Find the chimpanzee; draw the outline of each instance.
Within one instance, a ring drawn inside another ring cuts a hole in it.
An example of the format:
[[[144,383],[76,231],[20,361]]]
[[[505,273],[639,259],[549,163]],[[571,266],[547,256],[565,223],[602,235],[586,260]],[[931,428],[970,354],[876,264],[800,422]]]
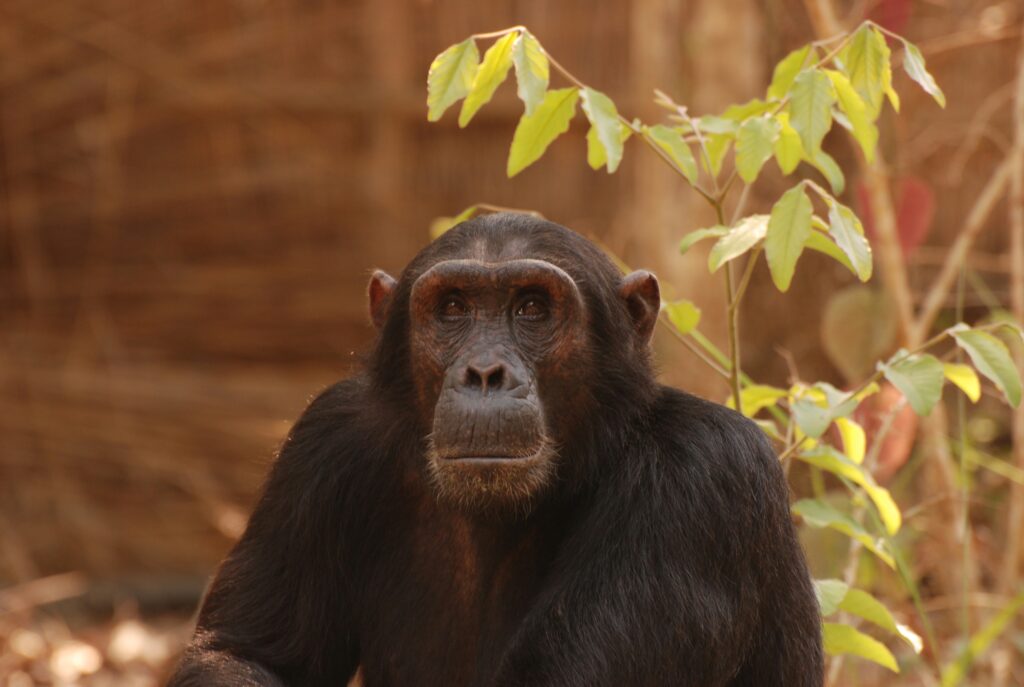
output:
[[[624,277],[595,245],[564,227],[525,215],[497,214],[462,223],[425,248],[396,280],[378,270],[368,285],[371,319],[380,332],[362,372],[327,389],[307,407],[280,451],[244,535],[221,566],[200,610],[196,632],[171,685],[343,685],[360,669],[364,686],[535,686],[809,687],[823,684],[821,629],[815,596],[789,514],[787,486],[779,463],[760,429],[732,410],[656,383],[647,350],[660,308],[658,281],[645,270]]]

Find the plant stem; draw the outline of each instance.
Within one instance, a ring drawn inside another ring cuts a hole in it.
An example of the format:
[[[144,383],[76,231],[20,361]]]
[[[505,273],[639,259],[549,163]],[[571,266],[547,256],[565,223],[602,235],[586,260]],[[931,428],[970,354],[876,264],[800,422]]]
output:
[[[646,145],[654,151],[662,161],[666,163],[675,173],[681,177],[695,190],[710,203],[714,203],[713,196],[695,182],[691,182],[659,145],[649,138],[645,133],[642,125],[636,125],[622,115],[618,114],[619,121],[642,139]],[[578,88],[585,89],[589,87],[557,61],[544,47],[541,48],[552,67],[565,78]]]
[[[733,281],[732,262],[726,262],[724,276],[726,288],[727,311],[729,344],[730,344],[731,380],[733,396],[737,411],[742,413],[740,354],[738,324],[738,308],[739,302],[735,296]],[[721,196],[714,204],[718,223],[724,225],[725,221]]]
[[[729,372],[709,357],[709,355],[696,345],[685,335],[681,334],[671,322],[665,317],[659,317],[659,323],[669,330],[671,334],[711,369],[716,373],[725,379],[730,380],[731,376]]]

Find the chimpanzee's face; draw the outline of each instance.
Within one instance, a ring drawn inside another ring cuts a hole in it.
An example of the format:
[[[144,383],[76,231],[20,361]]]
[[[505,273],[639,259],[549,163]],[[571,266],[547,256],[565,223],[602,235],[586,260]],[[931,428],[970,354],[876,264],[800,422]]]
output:
[[[599,361],[591,335],[591,318],[579,283],[564,269],[526,245],[504,244],[496,252],[479,247],[444,254],[411,272],[408,286],[408,313],[388,313],[396,281],[380,271],[374,274],[369,287],[371,315],[379,328],[393,315],[408,318],[408,358],[416,394],[417,429],[427,434],[426,466],[440,500],[468,512],[524,513],[556,482],[560,459],[575,427],[586,424]],[[656,278],[646,272],[636,272],[595,296],[608,305],[603,310],[623,319],[625,332],[637,334],[635,343],[646,348],[660,303]]]
[[[586,310],[577,286],[566,272],[545,260],[514,259],[501,262],[462,259],[439,261],[413,283],[410,299],[410,354],[422,413],[431,428],[427,461],[440,498],[466,509],[526,507],[553,481],[561,434],[557,408],[581,392],[572,386],[573,378],[587,356]]]

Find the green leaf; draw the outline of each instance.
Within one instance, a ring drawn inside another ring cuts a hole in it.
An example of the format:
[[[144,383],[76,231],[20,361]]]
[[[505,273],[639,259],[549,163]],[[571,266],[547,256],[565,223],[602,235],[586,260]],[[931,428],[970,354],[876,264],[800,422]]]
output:
[[[968,354],[975,368],[996,385],[1002,392],[1012,406],[1017,407],[1021,400],[1021,382],[1019,374],[1010,356],[1009,351],[1005,344],[993,335],[983,331],[952,328],[952,332],[957,342]]]
[[[607,158],[605,149],[599,138],[597,127],[591,126],[588,131],[586,138],[587,142],[587,158],[588,164],[592,169],[597,170],[607,165]],[[623,123],[619,122],[620,130],[620,140],[622,144],[631,136],[632,130]]]
[[[834,613],[839,609],[839,605],[849,590],[849,585],[839,580],[833,579],[825,579],[819,580],[815,579],[813,582],[815,588],[815,592],[822,616],[828,616]]]
[[[701,311],[690,301],[684,299],[664,304],[664,308],[670,321],[675,327],[678,332],[683,335],[687,335],[697,327],[700,321]]]
[[[549,83],[549,62],[540,44],[531,33],[523,31],[517,38],[513,46],[512,56],[518,84],[517,91],[518,97],[524,102],[526,115],[532,114],[542,102]]]
[[[951,363],[944,363],[943,366],[945,377],[962,390],[967,397],[975,404],[980,399],[981,393],[980,381],[973,368],[963,364]]]
[[[839,58],[852,85],[864,102],[871,120],[876,119],[880,111],[886,83],[891,81],[890,51],[883,35],[870,25],[864,24],[854,35],[849,43],[840,53]]]
[[[796,78],[790,91],[790,122],[800,136],[804,150],[811,154],[819,150],[823,139],[830,129],[832,122],[831,108],[835,98],[831,81],[827,76],[817,69],[809,69],[801,72]]]
[[[745,253],[759,243],[765,236],[767,230],[768,216],[764,215],[752,215],[741,220],[725,235],[717,241],[710,251],[708,262],[709,271],[715,272],[724,264]]]
[[[511,178],[541,157],[551,143],[560,135],[566,132],[575,113],[579,92],[575,87],[548,91],[539,107],[530,115],[525,114],[521,117],[514,134],[507,166],[507,175]]]
[[[887,608],[868,592],[857,589],[849,589],[839,603],[839,609],[857,616],[879,627],[899,636],[911,646],[919,654],[924,646],[921,637],[906,626],[898,623]]]
[[[812,231],[809,236],[805,244],[805,247],[827,255],[844,265],[849,271],[855,275],[858,273],[844,252],[831,240],[825,235],[818,231]]]
[[[684,254],[694,245],[698,242],[706,238],[719,237],[726,235],[729,231],[728,227],[718,225],[713,227],[698,229],[691,232],[684,236],[680,243],[680,253]]]
[[[597,90],[588,87],[581,90],[582,107],[593,128],[596,129],[596,137],[604,149],[609,174],[614,172],[621,161],[623,152],[623,141],[621,137],[620,121],[616,107],[609,97]]]
[[[804,151],[799,135],[789,122],[789,114],[785,111],[777,113],[776,118],[780,126],[779,136],[775,141],[773,149],[776,160],[780,170],[784,175],[788,175],[794,171],[804,156]]]
[[[903,66],[907,74],[927,92],[931,95],[943,109],[946,105],[946,100],[943,92],[926,68],[924,58],[917,46],[903,38],[904,53]]]
[[[864,102],[853,87],[845,75],[835,70],[824,70],[831,81],[836,94],[839,105],[848,118],[852,129],[852,134],[861,147],[868,162],[873,160],[878,138],[878,130],[868,113]]]
[[[808,525],[818,528],[828,528],[838,531],[859,542],[868,550],[874,554],[888,566],[894,569],[895,565],[893,557],[887,550],[887,545],[883,539],[872,536],[858,523],[848,515],[826,503],[822,501],[813,499],[803,499],[792,505],[792,511],[801,517]]]
[[[477,212],[477,206],[473,205],[465,209],[457,215],[453,217],[438,217],[430,224],[429,233],[431,240],[435,240],[450,229],[471,218]]]
[[[974,661],[986,652],[993,642],[1005,631],[1019,611],[1024,608],[1024,592],[1020,592],[984,627],[972,636],[967,646],[963,648],[959,657],[942,671],[941,680],[941,687],[955,687],[961,683],[967,675]]]
[[[691,184],[695,183],[698,172],[692,152],[679,131],[663,125],[657,125],[652,127],[645,127],[644,134],[651,140],[670,158],[673,163],[683,174]]]
[[[460,129],[466,127],[477,111],[492,98],[495,91],[505,80],[512,65],[512,49],[518,33],[512,32],[497,40],[486,52],[483,60],[476,73],[470,90],[463,103],[459,118]]]
[[[858,656],[883,666],[894,672],[899,674],[899,669],[894,656],[882,643],[848,625],[825,622],[823,628],[824,650],[830,655],[837,655],[846,654]]]
[[[839,195],[843,193],[845,186],[845,178],[841,169],[834,159],[822,149],[818,149],[804,159],[821,172],[828,182],[834,194]]]
[[[774,118],[756,117],[744,121],[737,134],[736,147],[736,168],[743,181],[749,184],[755,181],[762,166],[772,155],[774,144],[781,131],[781,124]]]
[[[919,354],[908,356],[902,350],[890,359],[896,361],[880,365],[885,377],[902,392],[915,412],[922,417],[928,415],[941,397],[944,374],[942,363],[931,354]]]
[[[812,230],[811,226],[812,206],[802,184],[798,184],[785,193],[773,207],[767,227],[765,242],[766,257],[773,281],[779,290],[785,292],[789,288],[795,269],[796,264]]]
[[[848,480],[863,488],[875,506],[887,532],[891,535],[898,531],[902,522],[902,516],[889,491],[876,483],[871,475],[862,466],[858,465],[831,446],[819,445],[815,450],[798,453],[797,457],[802,461]]]
[[[473,83],[479,64],[479,54],[474,40],[470,38],[463,42],[449,47],[435,58],[428,71],[428,121],[438,121],[447,108],[468,94]]]
[[[791,406],[793,419],[804,433],[813,438],[818,438],[827,430],[833,419],[830,409],[822,406],[810,398],[801,398],[794,401]]]
[[[767,92],[768,97],[780,100],[785,97],[798,73],[803,69],[813,46],[806,45],[791,52],[778,63],[774,68],[772,80]]]
[[[864,231],[860,221],[851,209],[837,202],[829,202],[829,231],[838,246],[850,260],[858,277],[862,282],[866,282],[872,275],[873,266],[871,248],[864,235]]]

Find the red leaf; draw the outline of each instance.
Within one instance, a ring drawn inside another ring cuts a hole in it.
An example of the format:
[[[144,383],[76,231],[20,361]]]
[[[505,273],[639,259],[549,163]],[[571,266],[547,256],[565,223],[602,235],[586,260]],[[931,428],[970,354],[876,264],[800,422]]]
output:
[[[897,33],[902,33],[909,22],[912,12],[912,0],[879,0],[871,9],[867,17],[883,27]]]
[[[927,236],[934,218],[935,206],[934,192],[925,182],[915,177],[907,177],[896,182],[896,216],[898,236],[904,259],[908,259]],[[857,183],[856,190],[859,212],[869,239],[874,239],[875,234],[874,218],[869,194],[864,183]]]

